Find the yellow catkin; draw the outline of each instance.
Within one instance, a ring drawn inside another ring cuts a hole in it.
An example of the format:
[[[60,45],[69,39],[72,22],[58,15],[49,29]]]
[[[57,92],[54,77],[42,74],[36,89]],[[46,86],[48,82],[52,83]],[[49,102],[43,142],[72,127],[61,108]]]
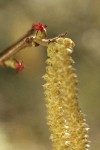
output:
[[[46,102],[47,112],[48,114],[47,119],[51,135],[50,139],[53,141],[53,145],[55,150],[88,150],[88,146],[87,133],[88,130],[84,116],[82,113],[77,100],[77,77],[73,68],[72,65],[74,61],[72,60],[71,55],[74,44],[71,39],[65,38],[59,38],[54,42],[49,44],[47,51],[48,58],[46,62],[47,66],[46,69],[46,73],[44,76],[44,78],[46,82],[44,86],[44,90]]]

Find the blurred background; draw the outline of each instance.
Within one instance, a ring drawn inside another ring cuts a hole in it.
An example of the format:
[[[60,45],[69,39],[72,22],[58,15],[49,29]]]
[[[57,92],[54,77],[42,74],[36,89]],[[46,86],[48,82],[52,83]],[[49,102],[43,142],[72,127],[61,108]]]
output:
[[[82,110],[86,115],[87,122],[90,128],[89,135],[91,143],[90,150],[99,150],[100,144],[100,89],[100,0],[86,0],[82,1],[78,0],[28,0],[0,0],[0,51],[1,51],[14,42],[26,32],[34,23],[41,22],[47,25],[48,34],[48,38],[53,37],[62,33],[66,31],[68,32],[68,37],[74,41],[76,45],[74,49],[73,58],[76,62],[74,66],[75,66],[79,81],[79,102]],[[25,65],[25,70],[17,74],[11,69],[6,69],[0,68],[0,150],[34,150],[52,150],[51,141],[49,141],[49,134],[48,127],[46,124],[46,111],[44,98],[42,85],[44,84],[42,77],[45,72],[45,61],[47,58],[46,51],[46,47],[39,47],[37,48],[27,48],[19,53],[16,57],[23,60]]]

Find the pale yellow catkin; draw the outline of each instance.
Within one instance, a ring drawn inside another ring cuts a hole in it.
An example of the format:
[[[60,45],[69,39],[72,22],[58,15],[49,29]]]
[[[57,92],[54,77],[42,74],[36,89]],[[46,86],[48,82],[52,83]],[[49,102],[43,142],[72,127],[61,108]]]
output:
[[[74,62],[71,57],[71,55],[74,44],[72,40],[67,38],[59,38],[54,42],[49,44],[47,51],[48,58],[46,62],[47,66],[46,69],[46,73],[43,78],[44,78],[46,82],[44,86],[44,90],[46,102],[47,112],[48,113],[47,120],[49,127],[51,135],[50,139],[52,140],[54,149],[57,150],[88,150],[89,145],[88,144],[88,138],[87,134],[88,130],[84,116],[82,113],[77,100],[77,77],[74,70],[72,65]]]

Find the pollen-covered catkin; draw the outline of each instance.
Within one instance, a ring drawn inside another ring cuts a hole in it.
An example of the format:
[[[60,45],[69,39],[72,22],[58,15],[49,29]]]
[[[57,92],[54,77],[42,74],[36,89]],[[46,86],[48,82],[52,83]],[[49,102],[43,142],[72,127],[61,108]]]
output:
[[[47,119],[51,135],[50,139],[53,141],[53,145],[55,150],[88,150],[87,130],[88,130],[84,116],[82,113],[77,100],[77,77],[73,68],[72,65],[74,61],[72,60],[71,55],[74,44],[72,40],[67,38],[60,38],[56,40],[57,41],[49,44],[47,51],[48,58],[46,62],[47,66],[46,69],[46,73],[44,76],[44,78],[46,82],[44,86],[45,100],[46,98],[47,115],[48,113]]]

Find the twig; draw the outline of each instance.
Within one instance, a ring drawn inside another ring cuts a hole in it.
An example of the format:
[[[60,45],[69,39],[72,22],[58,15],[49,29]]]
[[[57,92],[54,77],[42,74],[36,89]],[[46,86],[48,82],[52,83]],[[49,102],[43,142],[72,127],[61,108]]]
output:
[[[26,39],[33,34],[33,33],[30,29],[27,33],[16,42],[4,50],[0,53],[0,63],[8,59],[16,53],[27,46],[27,44]]]
[[[40,45],[45,46],[49,46],[47,45],[51,42],[55,42],[57,38],[62,37],[64,37],[67,33],[60,34],[60,35],[54,38],[50,39],[42,39],[38,38],[36,33],[34,33],[34,30],[30,29],[32,30],[30,30],[22,37],[16,42],[9,47],[4,50],[0,53],[0,66],[4,66],[4,62],[10,58],[15,54],[21,50],[27,47],[33,46],[35,47]]]

